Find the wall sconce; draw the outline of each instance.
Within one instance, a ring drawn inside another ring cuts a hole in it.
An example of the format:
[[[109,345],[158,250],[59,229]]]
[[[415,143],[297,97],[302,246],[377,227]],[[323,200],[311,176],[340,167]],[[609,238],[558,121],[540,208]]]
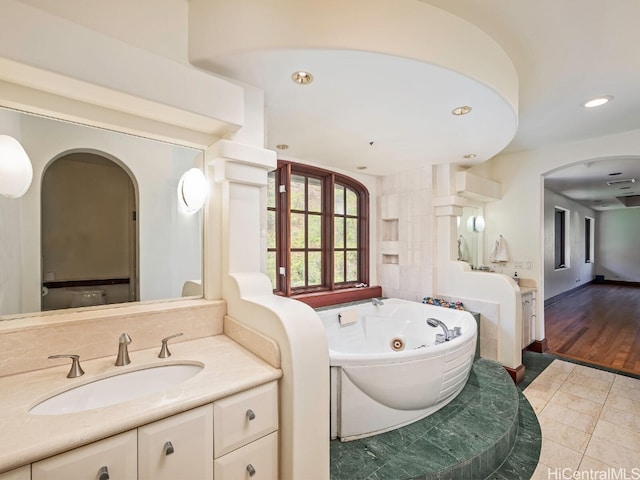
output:
[[[484,218],[480,215],[476,216],[472,216],[468,218],[467,223],[467,228],[469,232],[480,232],[484,231],[485,227],[485,222]]]
[[[0,135],[0,194],[10,198],[18,198],[25,194],[31,185],[33,177],[33,170],[31,162],[22,145],[13,137],[6,135]]]
[[[178,185],[178,195],[179,203],[182,204],[187,213],[196,213],[202,208],[206,200],[208,192],[208,186],[206,178],[202,170],[193,167],[183,174]]]

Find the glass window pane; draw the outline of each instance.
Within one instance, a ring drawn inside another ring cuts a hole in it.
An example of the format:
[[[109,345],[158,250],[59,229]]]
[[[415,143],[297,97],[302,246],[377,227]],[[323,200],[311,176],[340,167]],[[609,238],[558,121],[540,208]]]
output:
[[[334,251],[334,282],[341,283],[345,281],[344,262],[344,251]]]
[[[299,213],[291,213],[290,218],[290,226],[291,244],[291,248],[305,248],[305,226],[304,222],[305,218],[305,214]]]
[[[357,228],[358,220],[355,218],[346,218],[346,230],[347,244],[347,248],[358,248],[358,233]]]
[[[358,210],[357,205],[358,207],[356,192],[350,189],[346,189],[346,211],[347,215],[351,215],[355,216],[358,215]]]
[[[344,206],[344,187],[340,185],[334,185],[334,214],[339,215],[343,215],[345,211]]]
[[[306,177],[299,175],[292,175],[291,180],[291,188],[290,197],[291,207],[289,207],[293,210],[305,210],[305,183]]]
[[[311,286],[317,285],[321,285],[322,281],[322,271],[321,262],[322,256],[321,252],[308,252],[308,285]]]
[[[311,212],[321,212],[322,208],[322,184],[320,179],[312,178],[308,178],[308,204],[307,209]]]
[[[267,212],[267,248],[276,248],[276,228],[275,224],[276,218],[275,211],[271,210]]]
[[[290,256],[291,260],[291,271],[290,273],[291,287],[298,287],[305,286],[305,274],[306,270],[305,259],[305,252],[291,252]]]
[[[321,221],[322,217],[319,215],[312,215],[311,213],[308,217],[308,248],[314,249],[317,248],[322,248]]]
[[[344,248],[344,217],[334,217],[334,248],[336,249],[340,248]]]
[[[346,275],[346,281],[358,281],[358,252],[353,251],[349,251],[347,254],[347,259],[346,266],[347,270]]]
[[[276,275],[277,270],[276,265],[276,252],[267,252],[267,274],[271,281],[273,289],[277,288]]]
[[[267,206],[275,209],[276,203],[275,197],[276,199],[275,171],[271,171],[268,175],[267,194]]]

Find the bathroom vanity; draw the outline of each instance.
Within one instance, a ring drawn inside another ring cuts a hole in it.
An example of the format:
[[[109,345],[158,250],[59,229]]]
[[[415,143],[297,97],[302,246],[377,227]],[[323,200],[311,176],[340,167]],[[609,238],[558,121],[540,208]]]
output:
[[[121,367],[114,366],[115,354],[80,362],[86,374],[76,378],[67,378],[68,364],[0,377],[0,422],[2,429],[0,442],[0,480],[45,480],[83,478],[110,479],[187,479],[278,478],[278,382],[281,372],[222,333],[169,345],[172,355],[168,358],[158,358],[159,346],[130,352],[131,363]],[[194,375],[171,385],[124,401],[115,400],[109,405],[86,409],[82,406],[52,408],[44,413],[29,412],[37,405],[56,395],[74,388],[98,383],[103,379],[172,365],[189,365],[201,367]]]

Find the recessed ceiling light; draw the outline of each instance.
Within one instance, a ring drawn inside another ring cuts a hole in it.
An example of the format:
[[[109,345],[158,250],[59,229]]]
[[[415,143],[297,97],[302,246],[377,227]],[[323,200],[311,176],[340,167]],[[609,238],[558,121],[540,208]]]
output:
[[[472,159],[477,157],[477,155],[473,153],[469,153],[471,154],[465,154],[463,157],[463,158],[468,159]]]
[[[304,71],[295,71],[291,76],[292,80],[296,83],[301,85],[305,85],[311,83],[313,80],[313,76],[311,73]]]
[[[629,186],[625,187],[620,187],[620,190],[627,190],[632,188]]]
[[[607,95],[595,98],[594,98],[583,103],[583,106],[587,108],[592,108],[604,105],[604,104],[608,103],[614,99],[614,97],[610,95]]]
[[[610,176],[615,176],[620,175],[623,173],[621,172],[615,172],[607,174]]]
[[[456,116],[466,115],[472,111],[472,107],[464,105],[455,108],[452,110],[452,114]]]
[[[285,150],[289,148],[290,147],[286,144],[280,144],[276,145],[276,148],[280,150]]]

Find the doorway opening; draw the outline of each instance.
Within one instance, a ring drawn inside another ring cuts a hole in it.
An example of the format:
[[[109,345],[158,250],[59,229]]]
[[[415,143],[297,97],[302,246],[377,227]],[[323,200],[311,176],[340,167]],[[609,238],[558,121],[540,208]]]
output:
[[[137,284],[137,252],[136,189],[130,173],[115,161],[102,154],[91,152],[75,152],[62,155],[50,163],[43,175],[41,205],[42,291],[42,309],[47,310],[135,301],[139,299]]]

